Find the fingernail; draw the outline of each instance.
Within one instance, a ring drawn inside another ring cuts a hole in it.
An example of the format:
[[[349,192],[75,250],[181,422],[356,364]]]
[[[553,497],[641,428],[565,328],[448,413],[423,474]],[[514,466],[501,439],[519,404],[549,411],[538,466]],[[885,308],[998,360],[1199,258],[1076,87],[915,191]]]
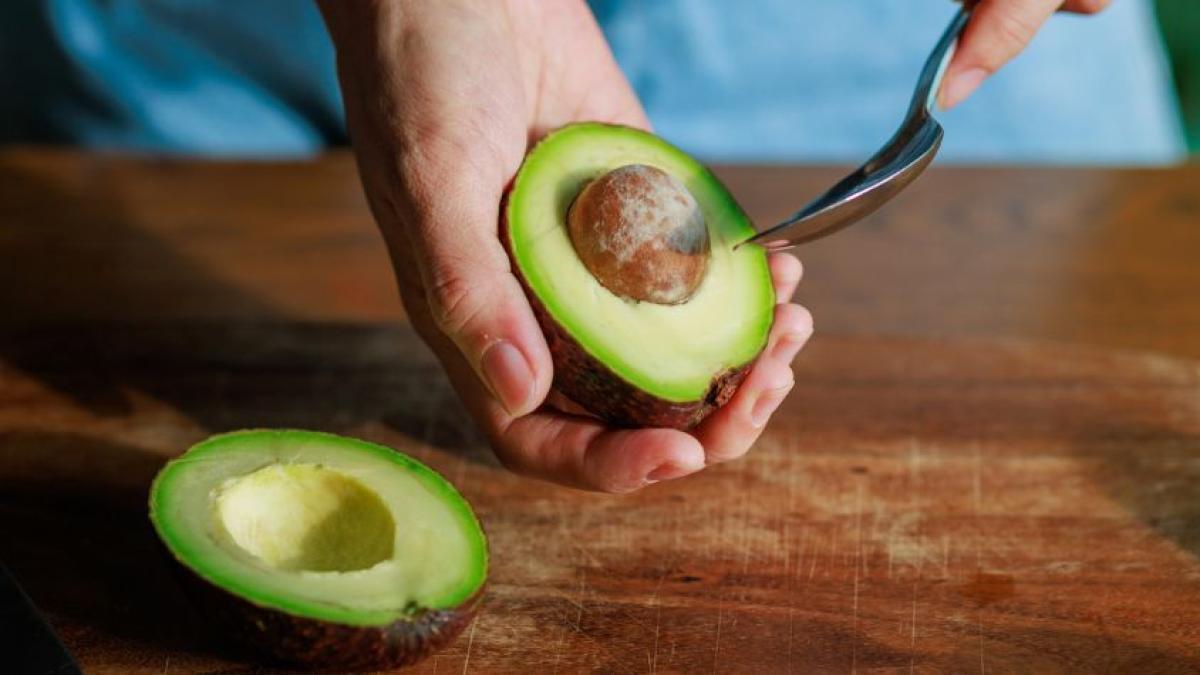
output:
[[[694,467],[681,465],[672,461],[668,461],[660,465],[646,476],[646,484],[656,483],[661,481],[677,479],[693,473],[703,467]]]
[[[516,415],[524,413],[533,385],[533,375],[527,361],[520,351],[509,342],[501,341],[493,344],[486,349],[481,359],[481,368],[490,389],[510,414]]]
[[[789,333],[781,338],[774,349],[774,355],[780,360],[790,363],[796,356],[802,348],[808,339],[808,335],[797,333]]]
[[[981,85],[987,76],[987,71],[977,67],[968,69],[952,76],[943,86],[941,101],[942,110],[947,110],[962,102]]]
[[[751,424],[756,428],[763,427],[791,390],[793,383],[789,382],[788,384],[763,392],[755,402],[751,411]]]

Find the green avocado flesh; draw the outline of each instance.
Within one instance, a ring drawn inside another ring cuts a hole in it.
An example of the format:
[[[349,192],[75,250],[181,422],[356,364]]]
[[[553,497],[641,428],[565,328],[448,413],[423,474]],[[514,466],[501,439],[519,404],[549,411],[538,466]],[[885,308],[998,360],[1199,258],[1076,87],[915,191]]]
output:
[[[352,625],[385,625],[429,609],[452,609],[472,597],[482,588],[487,572],[487,546],[481,527],[465,499],[443,478],[420,462],[380,445],[323,433],[289,430],[254,430],[214,436],[164,466],[151,489],[150,516],[158,533],[174,557],[202,579],[257,605],[313,619]]]
[[[593,357],[638,389],[670,402],[689,402],[704,398],[715,375],[753,360],[765,345],[773,316],[774,294],[764,249],[753,244],[733,250],[733,246],[755,232],[750,221],[721,183],[696,160],[652,134],[626,127],[584,122],[565,127],[547,136],[529,153],[511,188],[505,213],[514,261],[529,287],[554,321]],[[669,305],[634,301],[615,295],[596,280],[576,254],[567,229],[567,209],[586,183],[630,163],[653,166],[680,180],[698,202],[709,232],[712,249],[707,271],[694,295],[683,304]]]

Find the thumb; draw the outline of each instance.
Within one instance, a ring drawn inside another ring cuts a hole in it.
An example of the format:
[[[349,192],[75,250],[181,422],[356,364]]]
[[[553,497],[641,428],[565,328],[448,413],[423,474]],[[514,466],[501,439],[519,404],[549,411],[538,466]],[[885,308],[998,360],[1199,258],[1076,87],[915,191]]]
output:
[[[466,184],[461,178],[442,182],[436,197],[419,210],[413,227],[408,229],[430,316],[438,329],[452,340],[503,408],[513,417],[529,413],[541,404],[550,390],[553,369],[549,350],[521,285],[512,272],[510,261],[499,239],[498,206],[502,197],[500,188],[488,189]]]

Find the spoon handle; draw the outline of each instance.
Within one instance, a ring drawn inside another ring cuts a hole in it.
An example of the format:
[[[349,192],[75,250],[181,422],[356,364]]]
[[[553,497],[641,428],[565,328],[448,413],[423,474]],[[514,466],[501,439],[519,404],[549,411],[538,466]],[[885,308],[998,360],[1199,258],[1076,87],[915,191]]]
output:
[[[942,131],[931,115],[941,81],[955,45],[970,17],[973,8],[968,1],[959,9],[925,62],[903,123],[888,143],[865,163],[785,221],[761,231],[738,244],[757,242],[771,249],[782,250],[828,235],[847,226],[871,213],[915,179],[931,161],[941,141]]]
[[[923,67],[906,117],[913,117],[921,108],[927,113],[932,112],[936,104],[936,99],[944,74],[953,54],[958,39],[970,19],[973,3],[966,3],[956,14],[927,59]]]

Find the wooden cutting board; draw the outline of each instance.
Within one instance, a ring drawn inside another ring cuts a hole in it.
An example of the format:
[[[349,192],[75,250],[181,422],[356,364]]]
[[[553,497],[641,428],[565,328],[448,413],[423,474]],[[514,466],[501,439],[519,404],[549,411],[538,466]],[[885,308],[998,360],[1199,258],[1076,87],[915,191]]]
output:
[[[487,601],[479,618],[458,642],[420,667],[422,671],[848,671],[859,670],[1180,672],[1200,664],[1200,363],[1185,360],[1032,342],[819,337],[799,360],[796,389],[758,447],[742,461],[627,497],[584,494],[514,477],[497,466],[412,332],[390,324],[210,324],[55,327],[24,331],[6,338],[11,361],[0,367],[0,552],[89,671],[222,670],[259,667],[254,657],[226,646],[181,595],[157,551],[143,509],[147,483],[164,460],[212,431],[263,425],[327,429],[383,442],[428,462],[451,479],[477,507],[491,538],[493,565]]]
[[[514,477],[499,468],[400,313],[384,252],[347,153],[296,163],[185,162],[32,150],[0,150],[0,554],[89,673],[261,671],[264,662],[229,646],[182,598],[146,521],[145,490],[161,463],[212,432],[252,426],[297,426],[357,435],[412,453],[446,474],[475,504],[491,534],[493,569],[484,612],[457,642],[416,669],[423,672],[1012,672],[1200,673],[1200,169],[935,169],[869,221],[801,250],[808,272],[799,294],[817,318],[817,336],[797,361],[796,388],[758,446],[743,460],[624,498],[579,493]],[[834,169],[744,167],[719,171],[757,222],[771,222],[845,172]]]

